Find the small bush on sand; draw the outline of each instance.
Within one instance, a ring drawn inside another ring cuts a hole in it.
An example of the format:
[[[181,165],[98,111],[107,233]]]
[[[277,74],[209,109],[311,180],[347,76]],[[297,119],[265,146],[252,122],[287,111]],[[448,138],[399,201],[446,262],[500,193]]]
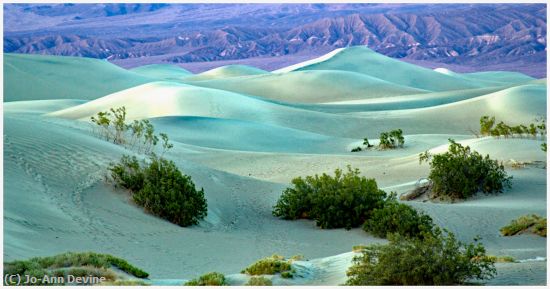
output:
[[[400,147],[403,147],[404,143],[404,138],[402,133],[403,133],[401,129],[397,129],[389,132],[384,132],[380,134],[380,139],[379,148],[384,149],[392,149]]]
[[[194,279],[189,281],[184,284],[186,286],[222,286],[227,285],[226,282],[225,276],[223,274],[216,272],[211,272],[201,276],[197,279]]]
[[[480,191],[486,193],[500,193],[506,188],[511,187],[511,179],[504,170],[504,166],[495,160],[490,159],[488,154],[484,157],[476,151],[472,151],[469,146],[465,147],[449,138],[450,144],[448,151],[442,154],[432,155],[427,152],[420,154],[420,163],[425,161],[429,163],[431,168],[429,178],[432,183],[431,198],[437,198],[438,197],[456,199],[465,199],[474,195]]]
[[[109,280],[113,280],[117,276],[108,268],[115,267],[127,273],[139,278],[144,278],[148,277],[148,273],[130,264],[125,260],[106,254],[102,254],[90,252],[74,253],[76,252],[69,252],[49,257],[37,257],[26,260],[19,260],[8,262],[4,262],[4,275],[18,275],[22,276],[27,275],[41,278],[45,275],[60,276],[65,276],[68,274],[85,277],[89,275],[101,277],[105,277]]]
[[[500,231],[503,236],[511,236],[519,234],[526,232],[530,232],[546,238],[547,232],[547,219],[534,214],[522,216],[514,220],[512,220],[510,224],[501,228]]]
[[[303,218],[315,220],[317,225],[322,228],[344,228],[348,229],[362,225],[372,211],[382,206],[387,193],[378,188],[375,180],[361,177],[358,169],[353,170],[348,165],[347,172],[343,173],[340,169],[335,169],[335,175],[331,176],[326,174],[296,178],[292,180],[293,187],[286,188],[274,207],[273,215],[284,219],[293,220]]]
[[[412,207],[406,204],[400,203],[396,200],[395,194],[392,194],[384,204],[385,205],[381,208],[374,209],[372,214],[368,220],[364,223],[363,228],[366,232],[369,232],[376,236],[384,238],[389,234],[396,233],[400,234],[402,236],[412,238],[419,238],[433,230],[434,225],[431,217],[418,211]]]
[[[97,115],[90,118],[91,122],[96,125],[93,129],[100,137],[108,141],[111,141],[116,144],[125,146],[126,148],[136,150],[137,152],[147,154],[152,153],[159,140],[159,136],[156,135],[154,127],[149,120],[134,120],[131,124],[126,123],[126,108],[123,106],[118,108],[110,108],[110,110],[103,112],[98,112]],[[168,140],[168,136],[161,132],[160,136],[163,142],[163,154],[173,146]]]
[[[361,255],[354,258],[353,264],[347,272],[348,278],[346,285],[457,285],[464,284],[474,279],[483,280],[492,278],[496,273],[494,262],[486,258],[485,249],[482,244],[476,243],[464,244],[456,239],[451,232],[443,232],[437,228],[432,234],[427,234],[421,239],[414,238],[410,239],[396,234],[389,237],[389,244],[385,245],[376,244],[368,246]]]
[[[248,286],[272,286],[272,281],[265,277],[262,276],[258,277],[251,277],[247,283],[245,284]]]
[[[241,273],[251,275],[274,275],[274,274],[287,272],[292,270],[291,263],[285,260],[279,256],[273,255],[275,256],[265,258],[257,261],[242,271]]]
[[[145,208],[148,212],[181,226],[188,226],[196,224],[207,215],[207,205],[203,189],[197,190],[190,176],[182,174],[173,162],[152,154],[147,162],[139,163],[136,157],[123,156],[121,160],[118,164],[112,164],[109,168],[112,177],[115,183],[131,191],[133,199],[137,204]]]

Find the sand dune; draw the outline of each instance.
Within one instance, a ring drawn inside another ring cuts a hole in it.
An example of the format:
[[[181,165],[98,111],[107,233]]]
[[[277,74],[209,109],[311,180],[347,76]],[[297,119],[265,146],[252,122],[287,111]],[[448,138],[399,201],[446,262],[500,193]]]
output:
[[[189,84],[225,90],[289,102],[313,103],[343,100],[351,100],[414,94],[427,92],[423,90],[399,85],[366,75],[354,72],[330,70],[317,70],[313,71],[299,71],[280,74],[272,74],[243,77],[236,77],[194,82]]]
[[[172,79],[180,79],[194,75],[189,71],[179,66],[168,64],[152,64],[150,65],[145,65],[131,69],[129,70],[133,72],[142,75],[146,77],[157,79],[163,79],[167,80]]]
[[[369,127],[361,128],[360,117],[343,116],[306,110],[267,101],[260,99],[226,91],[170,82],[154,82],[132,88],[77,106],[51,113],[52,116],[74,119],[87,120],[93,115],[100,111],[105,111],[110,108],[125,106],[128,112],[127,116],[129,120],[169,116],[196,116],[233,119],[263,123],[269,125],[282,126],[322,134],[345,137],[358,136]]]
[[[186,78],[186,81],[198,81],[214,79],[223,78],[243,76],[265,74],[269,74],[269,72],[258,68],[246,65],[235,65],[229,65],[223,66],[209,70],[193,76]]]
[[[361,73],[397,84],[426,90],[435,91],[455,90],[487,86],[487,84],[480,81],[467,80],[463,78],[438,72],[381,55],[365,47],[357,46],[335,51],[315,62],[306,62],[276,71],[281,72],[312,70],[340,70]]]
[[[5,100],[12,101],[4,104],[4,260],[52,255],[66,251],[94,251],[118,255],[151,273],[151,284],[177,284],[211,271],[224,272],[232,285],[244,285],[249,277],[238,273],[252,262],[275,253],[287,256],[303,254],[307,260],[294,263],[299,276],[289,280],[273,276],[274,285],[337,285],[345,282],[347,269],[354,254],[350,252],[353,245],[387,242],[360,230],[320,230],[311,220],[285,221],[271,216],[271,210],[281,193],[295,177],[331,172],[349,165],[360,169],[362,175],[375,179],[382,189],[400,194],[412,189],[418,179],[428,176],[429,166],[418,162],[418,154],[425,151],[444,152],[451,138],[505,163],[507,172],[513,176],[512,188],[499,195],[481,195],[460,203],[408,202],[431,216],[436,223],[453,231],[460,240],[469,241],[480,235],[489,255],[511,255],[526,262],[497,265],[499,275],[488,284],[546,284],[546,262],[535,261],[547,255],[546,239],[529,235],[502,238],[497,229],[521,215],[531,213],[546,215],[547,170],[541,164],[514,168],[506,164],[509,160],[545,164],[548,155],[540,150],[542,138],[476,138],[473,134],[478,128],[481,115],[490,115],[511,125],[530,123],[538,116],[546,117],[547,95],[546,80],[533,80],[518,74],[502,72],[459,74],[449,71],[433,71],[380,56],[365,48],[348,48],[272,73],[261,73],[253,68],[230,66],[192,77],[180,68],[163,65],[141,67],[135,72],[122,70],[102,61],[77,58],[5,55]],[[157,132],[167,132],[175,147],[164,156],[172,161],[200,187],[204,187],[208,205],[208,215],[199,225],[182,228],[148,214],[132,203],[128,194],[105,181],[108,163],[133,152],[98,138],[90,130],[89,116],[119,106],[126,106],[128,119],[151,119]],[[364,136],[376,143],[381,132],[401,127],[405,134],[405,148],[393,150],[368,150],[351,154],[350,149],[360,145]]]
[[[95,59],[76,57],[66,57],[16,54],[5,53],[4,58],[4,101],[14,101],[48,99],[81,99],[85,100],[94,99],[124,89],[152,81],[151,79],[123,69],[106,61]]]
[[[342,139],[284,127],[240,120],[199,117],[164,117],[151,119],[155,126],[162,127],[164,132],[172,136],[172,139],[179,142],[207,148],[216,148],[230,150],[276,152],[313,153],[339,153],[352,139]]]
[[[499,120],[512,125],[516,125],[534,122],[535,118],[542,116],[546,117],[546,86],[533,84],[514,87],[456,102],[435,106],[413,109],[385,111],[359,112],[347,114],[363,117],[365,122],[374,127],[386,128],[395,127],[402,127],[407,133],[471,133],[479,129],[479,118],[484,115],[494,116]]]

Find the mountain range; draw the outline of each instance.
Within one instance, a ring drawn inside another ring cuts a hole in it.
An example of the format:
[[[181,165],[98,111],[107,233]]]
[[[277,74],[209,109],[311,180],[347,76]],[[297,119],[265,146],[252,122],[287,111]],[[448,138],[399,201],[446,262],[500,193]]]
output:
[[[546,4],[441,4],[437,5],[417,4],[183,4],[56,4],[52,5],[4,4],[4,52],[76,56],[107,59],[115,63],[136,63],[159,62],[186,63],[237,60],[245,64],[251,59],[301,55],[314,57],[342,47],[364,45],[384,55],[433,67],[448,67],[458,71],[482,70],[488,67],[498,70],[500,66],[537,77],[546,77]],[[259,65],[264,70],[279,68]],[[291,64],[282,62],[279,66]]]

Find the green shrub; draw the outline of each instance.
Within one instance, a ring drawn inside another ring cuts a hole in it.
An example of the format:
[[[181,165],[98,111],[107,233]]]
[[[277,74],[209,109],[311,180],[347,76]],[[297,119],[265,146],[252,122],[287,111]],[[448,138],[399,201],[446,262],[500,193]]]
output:
[[[90,275],[100,277],[105,277],[109,280],[113,280],[116,276],[112,270],[107,270],[113,266],[127,273],[139,278],[144,278],[148,277],[148,273],[130,264],[124,260],[111,255],[88,252],[77,253],[73,252],[69,252],[49,257],[37,257],[26,260],[19,260],[8,262],[4,262],[4,275],[27,275],[41,278],[45,275],[58,276],[65,276],[69,274],[79,277],[84,277]]]
[[[187,286],[222,286],[227,285],[226,282],[225,276],[223,274],[216,272],[211,272],[201,276],[197,279],[194,279],[185,283],[184,285]]]
[[[547,219],[545,218],[540,220],[536,223],[535,224],[533,228],[533,233],[543,237],[547,237]]]
[[[501,228],[500,231],[503,236],[511,236],[523,233],[524,232],[530,232],[546,238],[547,219],[534,214],[530,215],[521,216],[514,220],[512,220],[510,224]]]
[[[117,257],[111,256],[107,256],[108,262],[112,265],[129,274],[139,278],[147,278],[149,274],[146,272],[130,264],[125,260]]]
[[[381,208],[374,209],[372,214],[366,222],[364,223],[363,228],[366,232],[369,232],[376,236],[386,238],[388,234],[397,233],[404,237],[415,238],[422,237],[424,233],[432,232],[434,225],[431,217],[418,211],[409,205],[397,202],[394,194],[392,194],[384,204],[385,205]]]
[[[258,277],[251,277],[247,283],[245,284],[248,286],[272,286],[272,281],[265,277],[262,276]]]
[[[389,132],[384,132],[380,134],[380,139],[379,148],[384,149],[391,149],[399,147],[403,147],[404,143],[404,138],[402,134],[403,133],[401,129],[397,129]]]
[[[480,119],[480,131],[481,135],[488,136],[497,136],[495,137],[503,136],[506,138],[512,135],[518,135],[521,137],[524,135],[530,135],[535,138],[539,134],[543,137],[546,133],[546,126],[544,118],[540,118],[534,119],[536,123],[532,123],[527,126],[522,124],[515,126],[510,126],[506,124],[501,121],[495,126],[496,121],[494,116],[490,118],[487,116],[482,116]]]
[[[438,227],[432,234],[427,234],[421,239],[415,238],[411,239],[396,234],[389,237],[389,244],[385,245],[376,244],[368,246],[361,255],[354,258],[353,264],[347,272],[348,278],[346,285],[457,285],[464,284],[472,279],[483,280],[493,278],[496,273],[494,262],[485,257],[485,249],[481,243],[464,244],[456,239],[452,233],[448,232],[443,233]]]
[[[273,275],[279,273],[283,273],[292,270],[290,261],[285,261],[281,256],[273,255],[275,256],[265,258],[257,261],[242,271],[241,273],[251,275]]]
[[[420,162],[429,161],[431,168],[429,178],[433,185],[431,193],[433,197],[448,197],[452,199],[464,199],[472,196],[481,191],[485,193],[500,193],[506,188],[511,186],[511,182],[512,176],[508,177],[503,165],[494,160],[490,159],[488,154],[484,157],[476,151],[471,151],[470,146],[465,147],[449,138],[450,144],[448,151],[442,154],[431,155],[426,152],[420,155]]]
[[[134,156],[123,155],[119,163],[110,165],[109,170],[111,171],[111,175],[116,185],[119,185],[126,189],[128,189],[133,192],[136,192],[142,189],[144,185],[144,172],[140,165],[138,159]]]
[[[326,174],[296,178],[292,180],[293,187],[286,188],[274,207],[273,215],[284,219],[293,220],[303,218],[315,220],[317,225],[322,228],[351,228],[360,226],[374,209],[382,206],[387,193],[378,188],[375,180],[361,177],[358,169],[352,170],[349,165],[345,174],[339,169],[335,169],[335,176],[330,176]]]
[[[99,129],[99,136],[108,141],[112,141],[116,144],[122,145],[129,149],[135,149],[140,153],[150,154],[160,139],[155,133],[154,127],[149,120],[135,120],[130,124],[126,124],[126,110],[124,106],[115,109],[111,108],[104,112],[98,112],[97,115],[90,118],[92,123],[96,124]],[[168,140],[168,136],[164,133],[160,133],[163,143],[163,148],[162,155],[173,146]]]
[[[350,151],[353,152],[358,152],[362,151],[361,147],[357,147],[355,148],[354,148]]]
[[[119,164],[111,164],[109,169],[116,184],[128,189],[132,192],[133,200],[139,205],[145,208],[148,212],[181,226],[188,226],[196,224],[207,215],[207,205],[203,189],[197,190],[190,176],[182,174],[176,166],[174,162],[158,157],[152,153],[148,163],[139,164],[136,157],[123,156]]]
[[[480,133],[483,135],[490,135],[492,130],[495,123],[495,118],[494,116],[490,118],[488,117],[490,116],[482,116],[480,120]]]
[[[541,146],[541,150],[545,152],[547,152],[547,143],[542,143]]]

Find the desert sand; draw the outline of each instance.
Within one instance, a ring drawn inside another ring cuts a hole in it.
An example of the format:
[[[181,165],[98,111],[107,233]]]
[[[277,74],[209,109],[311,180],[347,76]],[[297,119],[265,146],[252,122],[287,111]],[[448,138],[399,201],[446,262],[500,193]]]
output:
[[[425,151],[443,152],[452,138],[506,164],[512,160],[533,163],[523,168],[505,167],[513,179],[512,188],[499,195],[483,195],[458,203],[407,202],[429,214],[437,224],[452,231],[464,242],[480,236],[489,254],[513,256],[522,262],[497,265],[498,275],[487,284],[546,284],[546,238],[526,234],[512,237],[501,237],[498,229],[521,215],[534,213],[546,216],[547,188],[546,153],[540,150],[541,138],[513,138],[475,137],[481,115],[489,115],[512,125],[533,122],[536,117],[546,117],[547,83],[518,73],[494,72],[461,74],[441,69],[431,70],[382,56],[366,48],[354,47],[335,51],[320,58],[271,72],[244,66],[230,66],[195,75],[185,70],[165,65],[156,65],[126,70],[103,61],[82,58],[6,55],[4,67],[4,260],[53,255],[67,251],[95,251],[119,256],[149,272],[152,284],[177,284],[207,272],[216,271],[226,274],[231,285],[245,284],[248,277],[237,273],[256,260],[276,253],[284,256],[303,255],[306,259],[295,263],[299,277],[289,279],[273,278],[274,284],[335,285],[344,283],[355,245],[388,242],[357,229],[320,230],[311,220],[285,221],[271,216],[271,208],[293,177],[332,172],[347,165],[359,168],[364,176],[375,178],[381,188],[401,194],[412,190],[417,180],[428,176],[429,166],[418,162],[418,154]],[[208,215],[199,225],[183,228],[147,214],[131,202],[127,193],[105,182],[107,164],[133,152],[93,136],[89,118],[98,112],[125,105],[129,120],[150,118],[158,132],[167,132],[175,147],[165,155],[206,192]],[[379,132],[403,128],[406,147],[397,150],[349,152],[367,137],[376,144]]]

